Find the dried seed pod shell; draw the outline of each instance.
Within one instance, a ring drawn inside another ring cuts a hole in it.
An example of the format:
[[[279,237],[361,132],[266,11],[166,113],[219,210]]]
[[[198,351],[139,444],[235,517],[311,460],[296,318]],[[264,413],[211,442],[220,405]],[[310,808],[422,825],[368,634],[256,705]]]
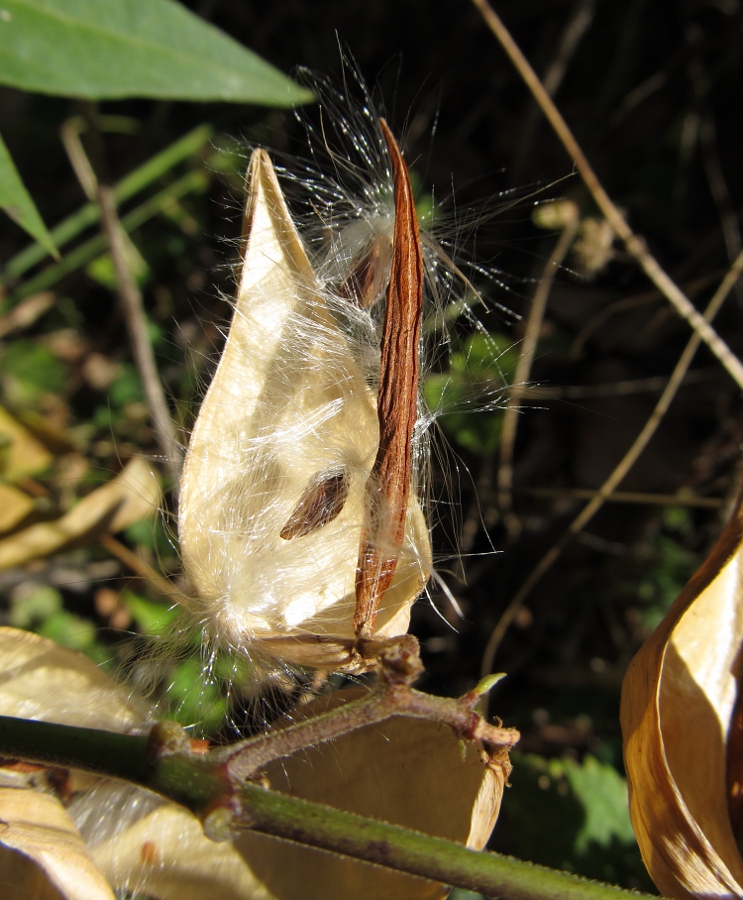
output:
[[[450,729],[432,721],[402,716],[356,730],[329,742],[272,763],[265,771],[272,789],[464,843],[478,851],[486,845],[498,815],[508,766],[484,764],[476,742],[461,742]],[[275,839],[255,832],[242,832],[234,843],[253,873],[278,900],[376,900],[389,897],[410,900],[441,900],[451,889],[438,883],[388,870],[366,863]],[[311,702],[302,711],[308,717],[358,697],[362,689],[350,688]]]
[[[669,898],[743,896],[743,866],[731,825],[728,806],[727,739],[736,701],[743,633],[743,575],[743,506],[740,502],[708,559],[685,587],[662,622],[630,664],[622,689],[621,718],[632,822],[645,864],[658,889]]]
[[[358,666],[352,653],[356,569],[364,517],[365,487],[376,456],[379,439],[375,395],[366,378],[353,345],[314,272],[285,203],[272,163],[265,151],[256,150],[250,162],[241,272],[234,315],[220,363],[203,403],[190,442],[183,475],[179,527],[184,565],[197,593],[193,611],[214,641],[233,648],[264,652],[286,663],[332,668]],[[383,598],[374,632],[374,637],[397,636],[407,631],[410,606],[423,589],[430,570],[430,544],[425,520],[418,501],[411,497],[405,518],[405,534],[394,579]]]

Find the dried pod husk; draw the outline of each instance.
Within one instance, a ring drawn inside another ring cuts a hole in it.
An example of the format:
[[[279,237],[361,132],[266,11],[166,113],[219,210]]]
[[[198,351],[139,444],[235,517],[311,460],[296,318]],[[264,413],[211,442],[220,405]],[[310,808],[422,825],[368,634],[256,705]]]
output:
[[[683,590],[660,625],[632,661],[623,682],[621,713],[625,763],[630,793],[630,815],[645,864],[658,889],[666,896],[677,898],[743,895],[743,865],[731,824],[728,805],[727,742],[736,700],[743,635],[743,506],[740,501],[708,559]]]
[[[162,900],[205,900],[216,895],[225,900],[273,900],[272,895],[258,882],[231,843],[216,844],[205,836],[200,821],[184,808],[144,790],[118,781],[70,769],[59,796],[52,790],[57,784],[42,771],[0,767],[0,876],[3,884],[12,888],[12,896],[54,900],[114,900],[114,890]],[[12,628],[0,628],[0,714],[120,732],[144,731],[149,715],[149,705],[116,683],[90,659],[42,637]]]
[[[272,789],[466,844],[473,849],[482,849],[488,841],[499,812],[503,790],[510,768],[505,749],[498,761],[488,761],[477,743],[460,741],[450,729],[435,722],[401,716],[363,728],[271,764],[264,772]],[[238,836],[235,844],[256,876],[278,900],[377,900],[402,897],[408,900],[436,900],[447,896],[449,888],[443,885],[248,831]],[[358,697],[363,689],[351,688],[311,702],[303,710],[308,717]]]
[[[161,499],[159,485],[150,465],[144,459],[134,457],[115,478],[86,496],[64,515],[55,521],[37,523],[0,540],[0,571],[22,565],[32,560],[49,556],[71,545],[91,540],[104,532],[117,532],[134,523],[154,516]]]
[[[107,880],[97,867],[72,819],[58,798],[52,794],[31,787],[20,777],[13,783],[14,772],[0,769],[0,816],[3,820],[0,835],[0,877],[5,888],[12,888],[11,897],[38,900],[114,900],[114,894]]]
[[[0,872],[3,884],[13,887],[13,897],[66,898],[73,900],[114,900],[113,890],[99,869],[63,802],[44,781],[44,771],[18,771],[12,768],[0,768]],[[0,714],[87,727],[126,731],[145,724],[147,706],[129,695],[87,657],[58,645],[48,639],[16,629],[4,627],[0,629]],[[65,784],[66,792],[86,788],[96,781],[95,777],[73,772]]]
[[[120,894],[163,900],[208,900],[217,896],[221,900],[277,900],[252,873],[230,841],[216,843],[205,836],[200,821],[185,808],[141,789],[111,780],[102,780],[100,784],[77,798],[70,807],[70,812],[87,843],[88,848],[99,869]]]
[[[264,652],[287,663],[332,668],[353,667],[355,579],[365,512],[365,489],[380,443],[375,391],[365,374],[359,349],[340,319],[368,314],[343,297],[324,290],[311,265],[283,197],[273,166],[265,151],[256,150],[250,162],[242,266],[233,319],[222,357],[192,433],[184,469],[178,527],[185,569],[196,590],[192,613],[216,642],[240,650]],[[393,637],[407,632],[411,604],[423,590],[432,563],[427,525],[418,500],[411,494],[394,577],[382,600],[372,637]]]

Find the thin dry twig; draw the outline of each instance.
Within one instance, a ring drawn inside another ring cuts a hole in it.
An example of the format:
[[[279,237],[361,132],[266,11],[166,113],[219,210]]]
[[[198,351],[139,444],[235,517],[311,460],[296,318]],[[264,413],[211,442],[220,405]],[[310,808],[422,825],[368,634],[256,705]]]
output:
[[[540,403],[546,400],[555,400],[572,401],[590,398],[626,396],[657,392],[661,392],[666,386],[667,380],[666,376],[651,376],[646,378],[619,380],[611,382],[579,385],[548,386],[538,385],[529,388],[529,392],[522,399],[531,403]],[[697,369],[688,373],[685,379],[685,385],[697,384],[708,381],[718,373],[719,369],[715,366]]]
[[[159,573],[149,565],[140,557],[110,533],[103,533],[98,538],[98,542],[113,556],[117,558],[139,578],[143,580],[162,596],[172,602],[182,602],[188,598],[169,578]]]
[[[598,329],[607,324],[608,320],[621,312],[660,301],[663,297],[662,293],[654,288],[642,293],[619,299],[604,307],[593,316],[580,331],[574,339],[570,351],[570,357],[576,359],[580,358],[589,339]],[[725,268],[715,272],[696,278],[684,286],[684,290],[687,296],[694,297],[724,276]]]
[[[575,519],[559,541],[552,547],[533,570],[506,608],[491,635],[483,657],[482,671],[486,674],[491,671],[496,652],[508,628],[534,587],[555,563],[574,536],[580,532],[598,511],[608,497],[621,482],[644,450],[668,409],[702,340],[700,333],[695,331],[686,346],[652,414],[626,454],[592,499]],[[743,272],[743,252],[737,258],[708,305],[704,314],[705,320],[712,320]]]
[[[646,274],[712,351],[738,385],[743,389],[743,365],[700,313],[649,252],[643,238],[634,233],[619,210],[609,197],[589,163],[573,134],[531,66],[498,16],[486,0],[472,0],[537,101],[561,142],[568,152],[592,196],[616,234],[624,243],[629,254],[634,257]]]
[[[498,473],[498,505],[509,535],[516,536],[520,530],[519,520],[512,513],[513,460],[519,413],[519,405],[529,379],[549,296],[556,273],[567,255],[580,223],[576,208],[574,217],[563,230],[546,264],[533,298],[525,328],[521,351],[503,421],[500,445],[500,463]]]
[[[675,506],[717,509],[722,508],[726,502],[724,498],[698,496],[689,492],[682,491],[676,494],[662,494],[643,492],[627,492],[617,491],[604,498],[604,502],[648,505]],[[591,489],[573,488],[530,488],[526,487],[518,489],[518,493],[537,498],[552,499],[570,499],[591,500],[599,496],[599,491]]]
[[[709,106],[711,87],[709,76],[702,59],[701,48],[703,35],[699,25],[690,25],[686,31],[686,39],[692,50],[688,66],[688,73],[699,109],[698,138],[711,195],[717,208],[729,260],[731,264],[743,246],[739,223],[727,184],[718,152],[717,131],[713,114]],[[743,286],[736,284],[736,295],[739,303],[743,301]]]
[[[577,0],[559,39],[554,57],[545,71],[542,81],[546,91],[551,97],[555,96],[565,76],[569,64],[580,42],[593,21],[596,0]],[[516,145],[518,149],[514,156],[512,169],[515,183],[519,184],[529,152],[538,120],[539,108],[537,104],[530,104]]]
[[[183,457],[156,364],[152,345],[148,335],[148,329],[142,296],[127,260],[125,233],[118,216],[114,194],[102,171],[104,167],[101,136],[97,124],[97,112],[91,105],[86,105],[86,113],[95,150],[91,160],[96,179],[96,198],[101,210],[101,221],[102,229],[109,247],[117,283],[117,288],[136,364],[141,376],[153,423],[156,438],[173,483],[173,489],[177,495]]]

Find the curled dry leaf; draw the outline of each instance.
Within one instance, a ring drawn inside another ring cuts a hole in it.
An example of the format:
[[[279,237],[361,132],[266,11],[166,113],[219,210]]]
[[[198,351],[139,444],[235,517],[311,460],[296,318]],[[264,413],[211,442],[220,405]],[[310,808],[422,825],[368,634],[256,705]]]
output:
[[[96,864],[118,891],[160,900],[275,900],[274,896],[261,884],[230,842],[215,843],[206,837],[197,818],[187,810],[140,789],[107,780],[75,800],[70,807],[70,813],[85,838]]]
[[[348,664],[354,635],[355,579],[365,515],[365,490],[380,443],[375,396],[333,303],[349,301],[324,293],[286,206],[272,163],[265,151],[256,150],[249,166],[242,267],[234,316],[219,366],[203,403],[190,441],[182,482],[179,529],[184,566],[198,594],[193,610],[215,639],[234,647],[257,646],[289,663],[335,668]],[[411,604],[421,592],[429,574],[431,553],[426,523],[418,501],[411,496],[404,519],[404,535],[394,576],[381,602],[372,637],[387,637],[406,633]]]
[[[107,880],[96,866],[79,832],[58,798],[52,794],[20,784],[13,786],[7,783],[12,773],[0,774],[0,843],[4,851],[0,854],[0,876],[4,885],[13,889],[12,897],[27,897],[31,900],[54,900],[61,897],[67,900],[114,900],[114,894]],[[18,858],[17,854],[22,854],[25,860]]]
[[[431,721],[397,716],[381,724],[366,727],[272,764],[264,771],[273,789],[466,844],[473,849],[482,849],[489,838],[499,811],[508,767],[483,763],[476,743],[459,741],[449,729]],[[442,885],[343,857],[248,832],[237,837],[236,844],[254,873],[278,900],[374,900],[403,897],[407,900],[431,900],[447,896],[449,889]],[[359,695],[359,689],[348,689],[310,703],[304,710],[308,717]]]
[[[48,639],[15,628],[0,627],[0,715],[10,716],[120,732],[127,732],[143,727],[150,709],[147,704],[122,687],[84,655],[61,646]]]
[[[13,770],[0,768],[0,851],[0,875],[3,884],[12,886],[14,896],[44,900],[62,897],[68,900],[113,900],[113,890],[140,890],[144,895],[162,900],[209,900],[217,892],[220,898],[271,900],[230,843],[216,845],[204,836],[200,823],[189,811],[143,790],[106,779],[73,772],[70,785],[74,793],[68,810],[55,794],[42,790]],[[149,706],[116,683],[86,657],[39,636],[11,628],[0,628],[0,714],[123,732],[142,729],[148,720]]]
[[[47,469],[53,461],[53,457],[49,450],[22,424],[4,408],[0,406],[0,474],[5,479],[12,482],[24,477],[35,475]]]
[[[646,867],[658,888],[667,896],[677,898],[743,895],[743,865],[731,825],[727,783],[728,737],[738,691],[743,633],[743,497],[708,558],[684,589],[656,630],[632,661],[623,684],[621,714],[625,763],[629,783],[631,819]]]
[[[78,502],[68,513],[54,521],[35,524],[0,541],[0,570],[22,565],[32,560],[53,554],[76,542],[88,539],[104,531],[117,532],[136,522],[153,515],[159,506],[160,492],[156,477],[145,459],[133,458],[119,475]]]
[[[147,708],[118,686],[89,659],[39,636],[11,628],[0,628],[0,715],[24,717],[67,724],[126,731],[145,723]],[[13,887],[13,896],[40,898],[67,898],[71,900],[113,900],[113,891],[103,874],[99,871],[75,825],[58,797],[33,785],[32,781],[11,770],[0,768],[0,845],[5,848],[0,857],[2,883]]]
[[[0,483],[0,534],[9,531],[22,523],[24,519],[32,513],[35,505],[33,499],[26,493],[11,485]]]

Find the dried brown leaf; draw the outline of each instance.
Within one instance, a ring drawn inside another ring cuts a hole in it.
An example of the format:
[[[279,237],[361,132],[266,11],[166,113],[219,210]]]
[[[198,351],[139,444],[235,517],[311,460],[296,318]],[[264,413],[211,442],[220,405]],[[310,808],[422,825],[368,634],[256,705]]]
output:
[[[35,524],[0,541],[0,570],[22,565],[34,559],[46,557],[63,549],[70,544],[89,539],[104,531],[117,532],[131,524],[153,515],[157,510],[160,498],[159,486],[152,470],[147,462],[139,457],[131,460],[117,477],[78,502],[68,513],[54,521]]]
[[[216,895],[224,899],[272,900],[231,844],[215,844],[205,837],[199,821],[187,810],[143,790],[108,779],[72,772],[72,785],[78,790],[67,812],[54,794],[30,787],[30,780],[7,768],[0,770],[0,844],[23,853],[35,863],[30,867],[20,856],[0,855],[0,874],[17,896],[77,900],[113,899],[112,887],[123,890],[138,890],[158,900],[207,900]],[[11,628],[0,628],[0,714],[123,732],[142,729],[148,718],[149,707],[115,682],[86,657],[39,636]]]
[[[743,865],[729,819],[726,764],[728,731],[735,706],[743,635],[743,504],[740,499],[735,511],[707,560],[675,601],[667,615],[630,664],[623,686],[621,716],[632,822],[648,872],[663,894],[676,898],[743,894]]]
[[[125,732],[141,727],[147,719],[149,710],[147,704],[119,685],[89,658],[78,652],[62,647],[50,640],[19,629],[0,627],[0,715],[13,716],[63,724]]]
[[[51,465],[53,458],[49,450],[23,425],[4,408],[0,406],[0,475],[9,482],[41,473]]]
[[[86,838],[93,859],[115,889],[158,900],[254,900],[274,900],[273,896],[251,872],[231,842],[215,843],[207,838],[198,819],[186,809],[140,789],[108,781],[76,800],[69,810]]]
[[[25,787],[6,786],[0,786],[0,842],[4,847],[22,854],[36,865],[30,866],[22,860],[3,854],[0,858],[0,871],[4,875],[3,884],[13,889],[12,897],[27,895],[36,898],[55,898],[60,896],[68,900],[114,900],[114,894],[104,876],[97,868],[81,836],[58,798],[46,792]]]
[[[34,510],[34,501],[30,496],[12,485],[0,483],[0,534],[9,531],[21,523]]]

